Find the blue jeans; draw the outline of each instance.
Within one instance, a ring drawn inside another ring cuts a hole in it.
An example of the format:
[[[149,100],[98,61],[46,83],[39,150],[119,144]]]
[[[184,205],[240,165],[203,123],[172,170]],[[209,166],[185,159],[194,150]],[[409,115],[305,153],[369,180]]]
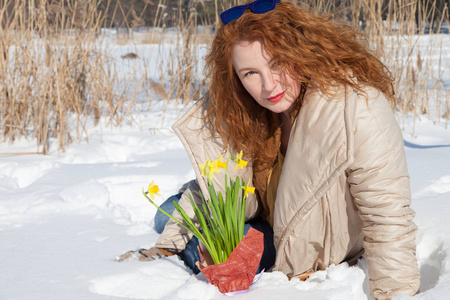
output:
[[[250,228],[256,229],[264,234],[264,250],[257,273],[263,269],[267,270],[273,266],[275,262],[275,254],[276,254],[273,237],[273,230],[269,224],[258,217],[245,225],[244,232],[247,233]],[[196,275],[200,272],[195,263],[200,260],[200,258],[197,247],[199,244],[198,239],[194,236],[187,244],[185,249],[179,255],[186,265],[193,270]],[[160,234],[162,233],[167,222],[169,221],[169,217],[158,210],[155,216],[154,223],[154,229]],[[168,213],[171,214],[175,209],[173,202],[178,202],[181,197],[181,193],[168,198],[160,207]]]

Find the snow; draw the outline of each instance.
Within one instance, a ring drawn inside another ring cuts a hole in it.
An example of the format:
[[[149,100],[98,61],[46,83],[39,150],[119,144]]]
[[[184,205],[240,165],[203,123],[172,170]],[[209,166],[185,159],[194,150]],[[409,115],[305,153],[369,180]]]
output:
[[[113,259],[124,252],[153,246],[159,236],[152,228],[156,210],[141,194],[151,180],[160,186],[162,197],[156,199],[160,204],[169,196],[175,194],[181,185],[195,176],[182,144],[169,127],[189,108],[180,105],[154,101],[150,110],[141,112],[136,118],[142,120],[141,130],[135,126],[124,125],[112,129],[103,119],[98,127],[88,125],[89,140],[71,144],[64,153],[57,152],[56,143],[51,145],[49,155],[15,155],[6,153],[36,152],[35,140],[18,140],[14,145],[0,144],[0,299],[220,299],[227,299],[200,274],[195,275],[175,256],[150,262],[128,261],[119,263]],[[400,296],[396,299],[449,299],[450,289],[450,132],[442,121],[437,124],[425,117],[416,118],[414,138],[412,137],[413,117],[396,115],[403,130],[412,190],[412,207],[417,213],[415,221],[419,228],[417,240],[417,256],[422,276],[421,293],[413,297]],[[367,268],[362,258],[356,266],[350,267],[344,263],[313,274],[307,281],[290,280],[280,272],[264,273],[259,281],[252,285],[248,293],[233,297],[237,299],[369,299]]]

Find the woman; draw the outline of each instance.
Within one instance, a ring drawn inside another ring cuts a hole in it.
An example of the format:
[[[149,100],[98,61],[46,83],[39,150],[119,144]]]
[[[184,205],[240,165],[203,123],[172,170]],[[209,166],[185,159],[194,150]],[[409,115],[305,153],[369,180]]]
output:
[[[247,199],[247,216],[249,220],[259,217],[272,226],[276,255],[273,270],[284,272],[289,277],[324,269],[330,265],[357,259],[365,252],[369,272],[371,293],[376,299],[389,299],[398,294],[414,294],[418,291],[420,278],[415,255],[416,227],[412,221],[414,213],[410,208],[410,188],[401,132],[392,112],[389,102],[394,103],[393,81],[387,69],[364,45],[359,34],[347,26],[341,26],[327,18],[314,15],[288,2],[258,0],[249,5],[230,9],[221,15],[223,24],[218,29],[206,62],[211,84],[208,100],[201,101],[173,126],[192,160],[197,179],[187,184],[179,202],[184,209],[192,212],[187,195],[192,194],[197,201],[200,189],[206,194],[206,184],[197,167],[208,158],[215,158],[226,152],[236,153],[241,149],[246,154],[251,166],[238,174],[246,180],[251,178],[257,191],[256,196]],[[184,250],[192,236],[174,222],[168,221],[155,247],[142,253],[141,257],[164,256]],[[213,179],[217,189],[221,189],[222,178],[218,175]]]

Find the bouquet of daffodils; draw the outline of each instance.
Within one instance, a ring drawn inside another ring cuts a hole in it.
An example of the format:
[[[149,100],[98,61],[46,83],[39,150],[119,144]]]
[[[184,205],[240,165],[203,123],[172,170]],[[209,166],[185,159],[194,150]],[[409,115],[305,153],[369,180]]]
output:
[[[200,226],[199,230],[180,205],[174,201],[175,208],[181,216],[184,221],[184,223],[173,217],[153,202],[155,195],[159,195],[159,187],[152,181],[148,187],[147,191],[143,190],[144,196],[158,209],[197,237],[200,242],[204,244],[210,255],[214,264],[220,264],[225,262],[244,237],[246,199],[249,193],[254,193],[255,188],[249,186],[250,180],[246,182],[238,176],[234,179],[228,179],[228,165],[231,160],[235,162],[234,172],[238,167],[242,169],[247,166],[247,161],[242,159],[243,154],[242,150],[235,158],[228,158],[226,162],[222,162],[223,156],[214,161],[208,160],[199,166],[202,171],[202,176],[206,176],[209,195],[208,201],[201,192],[202,205],[197,205],[190,194],[190,201]],[[221,168],[225,170],[225,194],[216,191],[212,183],[212,180],[215,173],[219,173]]]

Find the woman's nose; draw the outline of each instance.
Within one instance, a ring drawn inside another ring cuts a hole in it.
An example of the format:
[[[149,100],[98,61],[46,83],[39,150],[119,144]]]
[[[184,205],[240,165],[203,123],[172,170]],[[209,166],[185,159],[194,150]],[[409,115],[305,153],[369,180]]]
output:
[[[263,79],[263,88],[267,91],[271,92],[275,88],[277,84],[273,74],[271,71],[267,71]]]

